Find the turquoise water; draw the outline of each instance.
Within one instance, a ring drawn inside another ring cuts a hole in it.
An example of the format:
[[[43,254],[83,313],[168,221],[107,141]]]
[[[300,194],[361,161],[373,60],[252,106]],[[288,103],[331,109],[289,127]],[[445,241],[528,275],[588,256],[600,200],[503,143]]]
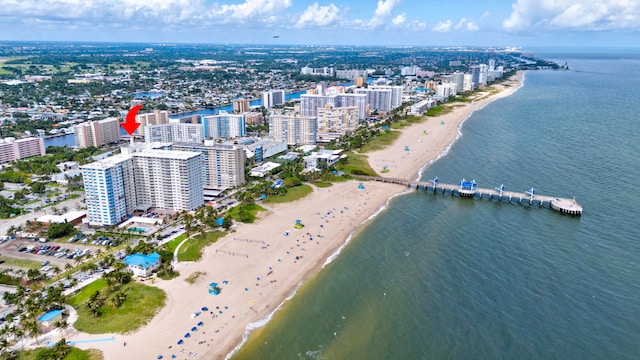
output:
[[[548,209],[414,192],[397,198],[346,247],[338,258],[298,291],[268,325],[255,333],[235,358],[250,359],[640,359],[640,243],[639,216],[640,192],[635,182],[640,179],[640,99],[635,95],[640,79],[640,57],[636,54],[580,54],[535,54],[564,63],[568,61],[571,71],[528,71],[524,86],[512,96],[496,101],[473,115],[462,127],[462,135],[447,155],[424,170],[423,179],[437,177],[449,183],[475,178],[481,187],[494,187],[504,183],[507,190],[520,191],[535,187],[538,193],[575,198],[585,207],[582,218],[565,216]]]

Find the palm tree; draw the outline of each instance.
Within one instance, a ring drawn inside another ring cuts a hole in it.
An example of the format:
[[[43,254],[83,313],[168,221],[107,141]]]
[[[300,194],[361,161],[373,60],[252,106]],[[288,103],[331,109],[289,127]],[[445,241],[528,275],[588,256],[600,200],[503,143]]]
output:
[[[55,275],[59,275],[61,273],[61,269],[57,266],[54,265],[52,268],[52,270]]]

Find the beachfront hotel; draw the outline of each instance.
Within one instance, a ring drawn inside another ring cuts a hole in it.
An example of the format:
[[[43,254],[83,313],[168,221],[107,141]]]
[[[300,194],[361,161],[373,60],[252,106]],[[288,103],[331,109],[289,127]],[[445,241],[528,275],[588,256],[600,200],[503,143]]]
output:
[[[303,116],[318,116],[318,108],[324,108],[328,105],[334,108],[351,107],[356,107],[358,110],[358,119],[363,120],[366,116],[366,112],[367,98],[366,94],[348,94],[339,93],[330,95],[310,94],[304,94],[300,96],[300,111]]]
[[[202,179],[202,171],[199,153],[164,150],[146,150],[134,154],[125,153],[116,155],[81,167],[84,183],[89,224],[93,226],[118,225],[136,210],[146,211],[151,208],[179,211],[195,209],[203,204]]]
[[[217,115],[202,115],[200,118],[200,122],[204,128],[204,137],[211,139],[228,139],[246,136],[246,119],[244,114],[230,114],[226,112],[221,112]]]
[[[93,146],[98,147],[113,143],[117,143],[121,140],[120,133],[120,122],[118,118],[113,117],[97,121],[90,121],[73,126],[76,144],[80,148],[84,148]]]
[[[84,184],[85,195],[89,225],[99,226],[110,225],[116,225],[124,220],[135,210],[136,198],[133,165],[130,155],[120,154],[99,161],[87,164],[81,167]]]
[[[269,136],[276,141],[284,141],[289,145],[306,145],[308,144],[315,145],[317,141],[317,121],[315,116],[304,116],[298,113],[276,113],[269,116]]]
[[[186,143],[173,143],[172,150],[195,152],[203,154],[200,159],[202,170],[203,185],[204,189],[209,189],[222,190],[242,185],[246,183],[244,170],[246,161],[245,153],[241,145],[216,144],[211,140],[206,140],[204,144]]]
[[[356,94],[366,94],[366,103],[369,104],[371,110],[376,110],[386,112],[388,112],[398,107],[402,104],[402,100],[403,86],[374,85],[367,88],[360,88],[356,89]]]
[[[204,139],[204,130],[203,125],[199,124],[183,123],[168,123],[170,124],[152,125],[147,125],[144,131],[146,143],[161,142],[202,142]]]
[[[356,130],[359,124],[358,117],[358,108],[354,106],[334,108],[330,105],[326,105],[325,107],[317,109],[317,131],[320,133],[334,133],[342,135],[347,132]]]
[[[0,140],[0,163],[5,163],[21,159],[45,154],[44,142],[43,138],[37,138],[33,137],[15,140],[15,138],[9,137]]]
[[[201,159],[201,154],[194,152],[166,150],[146,150],[132,155],[134,174],[136,185],[136,195],[137,209],[145,211],[152,208],[177,211],[194,210],[203,205],[204,201],[203,192],[203,183]]]

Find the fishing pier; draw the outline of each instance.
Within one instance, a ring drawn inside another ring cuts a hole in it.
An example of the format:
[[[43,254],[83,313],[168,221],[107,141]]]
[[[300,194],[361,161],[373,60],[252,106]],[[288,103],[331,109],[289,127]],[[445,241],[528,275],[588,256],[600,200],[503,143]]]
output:
[[[437,177],[426,182],[414,181],[410,181],[406,179],[368,176],[356,176],[360,179],[389,183],[398,184],[419,190],[435,193],[449,194],[454,196],[502,201],[513,203],[536,205],[550,208],[561,213],[578,216],[582,214],[583,210],[582,206],[577,203],[575,199],[563,198],[552,196],[540,195],[532,188],[524,192],[517,192],[505,191],[504,185],[491,189],[477,187],[475,180],[471,181],[462,180],[459,184],[452,184],[440,183]]]

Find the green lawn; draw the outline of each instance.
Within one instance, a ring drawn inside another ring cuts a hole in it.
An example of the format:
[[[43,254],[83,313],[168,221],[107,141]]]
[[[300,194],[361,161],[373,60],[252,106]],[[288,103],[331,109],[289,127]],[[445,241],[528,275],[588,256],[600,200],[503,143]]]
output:
[[[0,260],[4,260],[6,265],[10,265],[13,267],[19,267],[25,269],[40,269],[41,267],[41,262],[32,260],[20,259],[12,258],[4,256],[0,256]]]
[[[103,358],[102,354],[99,350],[95,349],[82,350],[74,347],[72,347],[70,353],[65,357],[60,360],[102,360]],[[17,360],[33,360],[50,359],[54,359],[54,357],[47,357],[50,348],[36,348],[36,349],[20,351],[18,354]]]
[[[401,135],[401,132],[397,131],[382,131],[370,141],[367,144],[363,145],[359,151],[363,153],[370,151],[379,150],[389,145]]]
[[[360,175],[377,176],[376,172],[372,169],[368,162],[366,155],[361,154],[357,154],[351,151],[349,151],[344,153],[348,158],[340,160],[340,161],[336,167],[339,170],[347,174]]]
[[[183,233],[174,239],[170,241],[164,245],[167,250],[173,253],[178,245],[187,237],[186,233]]]
[[[73,296],[68,299],[68,304],[75,307],[83,303],[90,298],[91,295],[96,291],[101,290],[105,287],[106,283],[104,279],[98,279],[81,289],[79,293]]]
[[[202,256],[202,249],[207,246],[216,242],[220,238],[226,235],[226,233],[221,231],[213,231],[207,232],[204,237],[199,234],[197,235],[193,235],[188,241],[183,244],[178,253],[178,261],[198,261]]]
[[[303,184],[303,185],[287,188],[287,193],[283,195],[277,196],[270,195],[262,202],[267,203],[282,203],[291,202],[302,198],[309,194],[314,190],[310,185]]]
[[[110,305],[109,298],[101,308],[102,314],[97,318],[92,315],[83,303],[75,307],[78,313],[78,319],[74,325],[77,330],[93,334],[116,332],[114,333],[128,333],[136,330],[144,325],[165,305],[166,295],[163,290],[153,287],[134,282],[122,286],[119,291],[123,291],[127,296],[123,304],[117,308]],[[81,293],[85,302],[95,289],[91,292],[86,291],[89,295],[85,298],[84,289]]]
[[[446,107],[442,105],[436,105],[428,110],[426,113],[426,116],[436,117],[442,115],[446,114],[454,110],[450,107]]]

